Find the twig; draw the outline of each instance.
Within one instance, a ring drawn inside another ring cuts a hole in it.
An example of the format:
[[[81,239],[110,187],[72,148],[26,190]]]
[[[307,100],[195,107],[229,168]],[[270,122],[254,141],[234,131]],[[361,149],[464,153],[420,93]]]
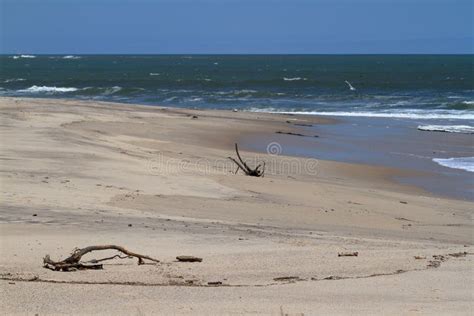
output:
[[[349,256],[356,256],[356,257],[358,256],[358,252],[344,252],[346,253],[342,252],[344,253],[338,253],[338,257]]]

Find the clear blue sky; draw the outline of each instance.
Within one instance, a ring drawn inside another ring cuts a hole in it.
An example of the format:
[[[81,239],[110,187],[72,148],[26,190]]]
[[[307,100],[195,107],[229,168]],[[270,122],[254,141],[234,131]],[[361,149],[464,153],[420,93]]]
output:
[[[64,53],[68,54],[91,53],[185,53],[410,53],[473,53],[473,0],[173,0],[0,0],[1,19],[0,24],[0,53]]]

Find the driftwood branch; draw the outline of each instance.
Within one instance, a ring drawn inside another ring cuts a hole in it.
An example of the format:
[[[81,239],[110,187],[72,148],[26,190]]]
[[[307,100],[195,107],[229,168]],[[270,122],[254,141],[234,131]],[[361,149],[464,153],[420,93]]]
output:
[[[338,257],[354,256],[356,257],[358,256],[358,252],[341,252],[343,253],[338,253]]]
[[[235,159],[231,157],[227,157],[237,165],[237,170],[236,168],[235,174],[241,169],[245,174],[249,176],[262,177],[264,176],[265,168],[265,162],[262,163],[258,165],[254,169],[250,168],[240,155],[237,143],[235,143],[235,149],[237,156],[238,160]]]
[[[61,261],[55,261],[51,260],[50,256],[46,255],[43,260],[44,267],[56,271],[72,271],[78,269],[102,269],[103,265],[98,262],[100,262],[117,258],[122,259],[134,257],[138,258],[138,264],[144,264],[146,259],[157,263],[160,261],[151,257],[132,252],[120,246],[114,245],[99,245],[97,246],[90,246],[81,249],[77,248],[72,252],[71,256]],[[100,259],[94,259],[84,262],[80,262],[83,256],[93,251],[99,251],[101,250],[116,250],[126,255],[124,256],[117,255]]]

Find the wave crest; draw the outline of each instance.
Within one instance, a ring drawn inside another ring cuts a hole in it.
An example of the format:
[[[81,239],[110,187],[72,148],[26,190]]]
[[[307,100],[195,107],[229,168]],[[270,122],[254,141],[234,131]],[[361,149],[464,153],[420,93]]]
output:
[[[109,95],[114,94],[122,90],[122,87],[118,86],[114,86],[110,88],[108,88],[101,94],[105,95]]]
[[[7,79],[2,82],[4,83],[17,82],[21,81],[25,81],[27,79],[21,78],[13,78],[11,79]]]
[[[474,119],[474,114],[470,111],[448,111],[442,110],[438,111],[430,110],[414,110],[402,112],[398,111],[389,112],[389,111],[374,112],[368,111],[355,111],[351,112],[345,111],[306,111],[302,110],[298,111],[294,111],[288,110],[282,111],[275,108],[252,108],[248,111],[255,112],[265,112],[272,113],[293,114],[310,115],[331,116],[363,117],[390,118],[419,119],[463,119],[470,120]]]
[[[295,77],[290,78],[284,77],[283,80],[286,81],[294,81],[307,80],[307,78]]]
[[[79,56],[71,55],[67,55],[62,57],[64,59],[78,59],[82,58]]]
[[[442,132],[455,133],[474,134],[474,128],[473,126],[465,125],[421,125],[417,127],[418,130],[425,131]]]
[[[432,160],[442,166],[454,169],[459,169],[464,170],[470,172],[474,172],[474,157],[460,157],[456,158],[449,158],[445,159],[441,158],[435,158]]]
[[[38,86],[34,85],[26,89],[19,90],[16,92],[27,93],[60,93],[73,92],[79,90],[78,88],[72,87],[65,87],[45,86]]]
[[[36,56],[34,55],[21,54],[23,55],[18,55],[12,56],[13,59],[26,58],[36,58]]]

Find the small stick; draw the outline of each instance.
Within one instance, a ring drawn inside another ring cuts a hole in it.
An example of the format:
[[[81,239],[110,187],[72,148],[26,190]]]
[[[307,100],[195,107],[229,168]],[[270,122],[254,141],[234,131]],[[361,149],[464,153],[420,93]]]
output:
[[[358,252],[348,252],[344,253],[345,252],[341,253],[338,253],[338,257],[349,256],[356,256],[356,257],[358,256]]]

